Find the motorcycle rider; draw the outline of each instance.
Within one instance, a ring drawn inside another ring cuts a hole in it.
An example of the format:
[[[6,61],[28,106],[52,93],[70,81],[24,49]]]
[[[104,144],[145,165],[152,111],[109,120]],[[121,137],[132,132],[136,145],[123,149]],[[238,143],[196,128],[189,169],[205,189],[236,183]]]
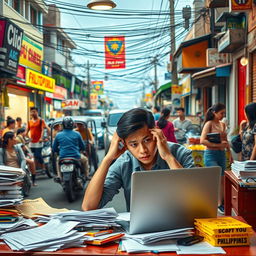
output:
[[[67,116],[65,117],[64,117],[62,122],[63,130],[57,134],[54,140],[53,147],[53,151],[55,152],[59,152],[59,158],[60,160],[66,158],[72,158],[80,160],[80,161],[82,165],[82,169],[81,173],[85,173],[85,177],[87,177],[88,173],[88,160],[86,156],[80,153],[80,152],[85,150],[85,145],[80,134],[80,133],[77,132],[73,130],[74,126],[74,122],[72,118],[73,117]],[[57,174],[60,179],[60,171],[58,163],[57,165]],[[58,159],[57,162],[59,162]]]

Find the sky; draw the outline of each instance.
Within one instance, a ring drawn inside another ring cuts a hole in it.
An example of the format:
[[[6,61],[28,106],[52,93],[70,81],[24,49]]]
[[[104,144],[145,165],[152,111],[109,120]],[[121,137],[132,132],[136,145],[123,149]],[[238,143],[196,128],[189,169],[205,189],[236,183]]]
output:
[[[91,66],[90,71],[91,80],[104,80],[107,74],[108,80],[104,82],[105,95],[112,100],[117,108],[131,108],[139,105],[144,86],[144,92],[148,93],[152,91],[154,78],[154,69],[152,61],[156,55],[159,64],[157,68],[158,72],[158,87],[168,82],[168,80],[164,80],[164,75],[167,71],[167,64],[169,59],[170,45],[170,39],[169,28],[170,24],[169,7],[169,0],[115,0],[117,7],[111,11],[91,11],[85,8],[89,0],[69,0],[47,0],[46,2],[50,4],[55,4],[60,8],[61,14],[61,26],[77,45],[77,48],[72,56],[76,66],[76,74],[86,81],[86,71],[85,66],[88,60]],[[126,69],[105,69],[104,50],[104,36],[125,36],[126,54]],[[176,0],[175,4],[176,22],[176,48],[186,34],[183,24],[181,9],[187,5],[192,5],[193,0]]]

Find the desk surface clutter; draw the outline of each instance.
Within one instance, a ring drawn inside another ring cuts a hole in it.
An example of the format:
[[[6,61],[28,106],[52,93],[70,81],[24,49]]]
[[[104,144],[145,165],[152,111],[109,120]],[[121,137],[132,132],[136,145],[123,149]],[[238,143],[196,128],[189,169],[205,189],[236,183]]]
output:
[[[255,234],[250,228],[250,226],[242,223],[243,227],[249,229],[244,231],[243,238],[247,235],[248,243],[250,238],[250,246],[232,247],[223,248],[212,246],[206,236],[211,232],[198,220],[196,226],[204,227],[199,231],[204,233],[205,241],[189,246],[177,245],[177,239],[187,237],[193,235],[195,231],[194,227],[185,228],[144,234],[130,235],[125,233],[119,224],[124,215],[118,215],[113,208],[108,208],[84,212],[65,209],[56,209],[52,208],[41,198],[33,200],[23,200],[19,187],[22,183],[23,172],[19,170],[5,169],[0,166],[0,194],[5,195],[0,197],[0,256],[11,255],[124,255],[131,253],[158,254],[158,253],[171,255],[182,254],[207,254],[214,255],[218,254],[237,255],[256,255]],[[243,218],[237,217],[241,221]]]

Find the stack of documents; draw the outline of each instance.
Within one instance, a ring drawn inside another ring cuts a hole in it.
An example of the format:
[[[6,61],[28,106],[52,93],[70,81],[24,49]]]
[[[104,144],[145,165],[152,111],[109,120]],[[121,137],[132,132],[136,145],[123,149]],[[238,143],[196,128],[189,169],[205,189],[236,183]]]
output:
[[[43,251],[54,251],[65,248],[82,246],[84,239],[84,233],[72,229],[79,223],[75,221],[65,221],[63,222],[59,219],[52,219],[46,224],[42,226],[31,229],[21,231],[13,232],[2,234],[0,238],[4,240],[7,245],[13,250],[17,250],[28,251],[32,250]]]
[[[8,206],[12,206],[18,204],[22,201],[23,197],[22,194],[21,187],[25,173],[22,169],[0,165],[0,207]]]
[[[235,162],[231,164],[231,169],[235,176],[239,179],[244,179],[242,180],[249,178],[256,178],[256,160],[249,160],[245,161],[233,161]]]
[[[98,232],[96,233],[91,233],[90,235],[88,231],[85,235],[85,243],[88,244],[97,245],[101,245],[118,240],[125,235],[124,234],[124,233],[119,232],[115,232],[103,233]]]
[[[180,238],[189,236],[193,235],[194,231],[193,230],[194,228],[192,227],[190,228],[174,229],[172,230],[157,232],[141,234],[131,235],[127,234],[125,235],[125,239],[131,239],[136,241],[143,245],[155,243],[163,240],[167,240]]]
[[[0,234],[2,234],[15,231],[28,229],[31,228],[38,227],[37,223],[30,219],[26,219],[22,217],[19,217],[15,222],[9,223],[0,223]]]
[[[94,229],[108,229],[114,227],[119,227],[120,225],[116,223],[116,218],[118,215],[114,208],[102,208],[102,209],[87,211],[86,212],[82,211],[72,211],[55,214],[51,215],[51,218],[58,218],[64,221],[77,221],[79,222],[77,226],[78,227],[84,227],[84,230]]]
[[[19,214],[17,210],[9,208],[0,208],[0,223],[12,223],[17,221],[19,217]]]

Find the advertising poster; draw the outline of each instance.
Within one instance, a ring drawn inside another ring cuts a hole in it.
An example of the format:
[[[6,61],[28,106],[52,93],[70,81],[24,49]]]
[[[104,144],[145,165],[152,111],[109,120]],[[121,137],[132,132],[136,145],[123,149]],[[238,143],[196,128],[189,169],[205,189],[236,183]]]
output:
[[[0,19],[0,49],[1,47],[0,54],[0,70],[1,70],[8,73],[12,75],[16,75],[17,72],[20,53],[22,42],[23,34],[23,30],[15,24],[7,19]]]
[[[125,40],[124,36],[120,36],[118,37],[105,37],[105,68],[108,69],[121,69],[126,67],[125,52]]]
[[[251,10],[252,8],[252,0],[230,0],[230,11],[242,11]]]
[[[104,92],[103,87],[104,89],[103,81],[91,81],[91,83],[93,87],[93,92],[97,94],[98,95],[102,95]]]

